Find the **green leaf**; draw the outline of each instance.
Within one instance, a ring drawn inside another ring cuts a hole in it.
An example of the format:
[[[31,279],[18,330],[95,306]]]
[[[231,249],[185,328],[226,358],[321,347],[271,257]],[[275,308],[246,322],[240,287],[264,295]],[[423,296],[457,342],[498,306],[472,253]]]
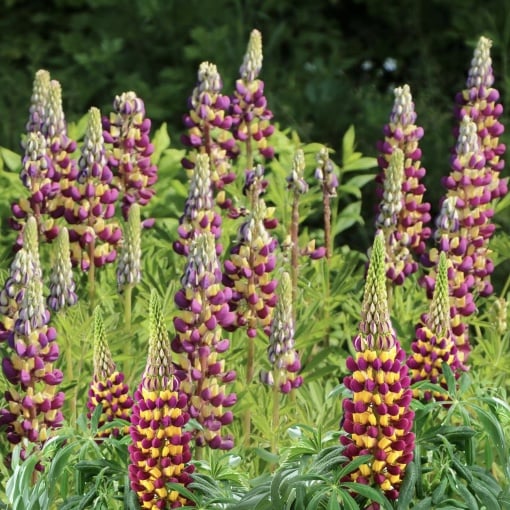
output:
[[[272,453],[264,449],[258,447],[254,449],[254,453],[265,461],[272,464],[277,464],[279,459],[278,455]]]
[[[327,510],[340,510],[340,506],[338,501],[336,492],[333,492],[330,497],[329,500],[327,508]]]
[[[415,491],[415,487],[417,480],[418,474],[415,462],[412,462],[407,465],[403,482],[399,491],[399,494],[397,506],[397,510],[407,510],[409,507],[414,495]]]
[[[343,137],[342,142],[342,157],[344,164],[351,158],[354,151],[355,135],[355,129],[353,125],[350,125]]]
[[[341,168],[341,173],[344,174],[348,172],[367,170],[373,168],[377,166],[377,162],[376,158],[370,157],[360,157],[360,158],[348,163]]]
[[[154,151],[151,158],[152,162],[156,164],[158,163],[164,150],[169,149],[171,141],[168,132],[167,127],[167,123],[163,122],[159,129],[155,133],[153,137],[152,142],[154,146]]]
[[[21,167],[21,156],[7,148],[3,147],[0,147],[0,155],[7,167],[11,171],[18,171]]]

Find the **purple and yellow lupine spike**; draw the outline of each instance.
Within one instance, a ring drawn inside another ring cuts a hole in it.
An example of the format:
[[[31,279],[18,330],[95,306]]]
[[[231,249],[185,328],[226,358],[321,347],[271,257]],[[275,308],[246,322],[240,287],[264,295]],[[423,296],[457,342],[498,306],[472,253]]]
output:
[[[111,185],[112,173],[107,164],[99,109],[92,107],[89,111],[88,123],[81,155],[78,163],[79,169],[76,179],[65,179],[61,181],[61,186],[65,211],[64,216],[70,225],[69,235],[72,245],[74,261],[80,264],[81,268],[86,271],[92,267],[100,267],[115,260],[117,255],[116,246],[121,238],[122,232],[116,221],[112,221],[115,211],[115,203],[118,197],[118,190]]]
[[[274,148],[268,144],[268,139],[274,131],[274,127],[271,123],[273,114],[267,107],[267,100],[264,94],[264,82],[258,77],[261,70],[263,57],[262,48],[262,37],[260,32],[254,28],[251,33],[243,63],[240,68],[241,78],[237,80],[231,106],[232,118],[232,130],[236,140],[243,143],[246,149],[247,162],[246,167],[249,169],[253,167],[258,155],[262,156],[263,162],[274,158]]]
[[[417,271],[418,263],[414,260],[410,250],[409,235],[401,226],[400,214],[405,205],[402,190],[404,174],[404,153],[400,148],[394,147],[389,159],[389,163],[385,170],[385,175],[383,183],[383,192],[376,221],[376,227],[382,230],[386,243],[387,265],[386,275],[388,279],[397,285],[402,285],[407,276]]]
[[[450,325],[450,306],[448,272],[448,262],[445,252],[441,252],[438,264],[434,292],[428,314],[423,315],[420,323],[416,326],[415,337],[411,345],[412,352],[407,361],[412,383],[427,380],[442,387],[447,388],[446,380],[443,374],[443,363],[448,364],[454,374],[458,375],[459,361],[457,355],[457,350]],[[427,390],[421,392],[415,389],[414,397],[422,398],[426,401],[433,399],[442,401],[447,398],[443,393]]]
[[[467,115],[476,125],[481,148],[486,161],[486,170],[490,178],[488,188],[490,192],[491,200],[505,195],[508,190],[508,178],[501,179],[500,174],[504,167],[503,157],[506,149],[506,145],[499,140],[504,131],[504,127],[499,119],[503,113],[503,105],[499,102],[500,96],[499,91],[493,87],[494,77],[490,52],[492,41],[482,36],[479,40],[475,49],[466,84],[466,88],[456,96],[456,104],[455,113],[460,122]]]
[[[43,293],[42,272],[39,260],[37,226],[35,218],[30,216],[23,231],[24,245],[20,252],[26,252],[26,264],[24,268],[28,273],[21,278],[26,284],[19,298],[17,311],[11,318],[12,329],[8,332],[6,354],[2,361],[2,367],[6,379],[13,387],[4,393],[7,407],[0,410],[0,425],[5,426],[8,441],[13,444],[18,444],[24,438],[31,442],[41,445],[47,440],[50,430],[61,426],[63,419],[61,409],[65,395],[61,392],[57,392],[56,388],[62,381],[62,371],[53,367],[59,356],[55,328],[48,326],[51,313],[45,308]]]
[[[73,275],[70,253],[69,235],[66,226],[60,229],[54,254],[54,261],[50,275],[49,294],[47,298],[47,302],[49,309],[55,312],[66,307],[72,306],[77,303],[78,298],[75,289],[75,283]]]
[[[89,386],[87,404],[88,412],[86,416],[90,419],[98,405],[102,405],[102,411],[98,423],[98,428],[115,419],[129,420],[133,401],[129,394],[129,387],[124,381],[125,377],[123,373],[117,369],[111,354],[106,337],[106,333],[100,309],[96,307],[93,316],[93,360],[94,370],[92,380]],[[128,427],[119,430],[116,426],[96,433],[99,438],[111,436],[117,437],[121,433],[128,433]]]
[[[351,395],[343,400],[344,417],[343,422],[344,434],[340,439],[345,448],[344,453],[348,459],[354,459],[362,455],[371,454],[373,458],[345,477],[345,480],[379,487],[389,499],[397,500],[407,464],[412,461],[415,435],[411,432],[415,413],[410,409],[412,393],[405,352],[401,349],[391,323],[387,301],[385,267],[385,246],[383,233],[379,232],[376,236],[370,260],[363,299],[359,332],[353,340],[356,355],[347,359],[347,368],[350,374],[343,380]]]
[[[142,255],[141,246],[141,227],[140,206],[135,202],[130,208],[128,214],[128,219],[125,225],[124,233],[121,246],[117,270],[117,283],[119,291],[123,290],[128,286],[136,286],[141,280],[141,259]]]
[[[155,192],[154,187],[157,181],[157,166],[150,162],[154,147],[150,140],[151,119],[147,118],[143,100],[137,96],[135,92],[129,91],[115,97],[112,113],[103,119],[103,135],[106,143],[112,145],[112,149],[108,155],[108,165],[114,174],[112,184],[121,190],[122,212],[125,220],[127,220],[129,210],[134,203],[144,206],[148,204]],[[146,220],[143,225],[148,227],[150,223]]]
[[[263,199],[259,198],[248,218],[240,227],[237,241],[231,250],[230,256],[224,263],[223,283],[232,290],[231,310],[235,311],[236,315],[234,327],[246,327],[248,336],[252,338],[256,336],[257,328],[262,328],[268,335],[272,316],[272,312],[277,300],[275,290],[277,282],[271,277],[276,264],[276,257],[274,253],[278,241],[269,234],[265,226],[265,220],[267,216],[265,203]]]
[[[34,79],[30,106],[29,111],[29,118],[26,127],[26,133],[32,133],[41,132],[47,113],[47,104],[51,80],[49,72],[43,69],[41,69],[36,72]]]
[[[206,231],[211,232],[216,240],[220,239],[222,222],[221,215],[214,208],[214,202],[211,179],[209,158],[207,154],[197,154],[195,165],[192,172],[188,195],[184,207],[184,212],[179,221],[179,226],[177,230],[179,236],[178,240],[174,242],[173,247],[176,253],[187,256],[189,253],[189,245],[199,234]],[[216,251],[219,256],[222,250],[222,246],[218,243],[216,247]]]
[[[283,272],[277,288],[278,301],[275,308],[270,328],[269,343],[267,351],[271,369],[261,373],[261,381],[270,385],[276,384],[282,393],[288,393],[302,385],[303,379],[298,373],[301,368],[299,354],[295,348],[293,307],[292,296],[292,287],[289,273]]]
[[[182,143],[192,149],[182,161],[183,167],[190,170],[195,166],[197,153],[205,153],[209,156],[212,184],[218,195],[219,205],[226,208],[230,207],[231,201],[225,198],[225,194],[221,192],[225,186],[235,180],[235,174],[232,169],[230,160],[235,156],[235,141],[230,132],[232,119],[228,112],[230,107],[230,99],[225,95],[221,95],[222,81],[215,64],[207,62],[202,62],[199,67],[196,87],[195,87],[189,100],[189,112],[184,117],[184,124],[188,132],[181,137]]]
[[[235,318],[229,309],[229,301],[232,294],[230,288],[223,288],[220,264],[216,254],[214,236],[209,232],[202,232],[191,242],[190,249],[184,274],[181,280],[182,288],[176,293],[175,300],[178,310],[174,320],[176,334],[172,342],[172,351],[182,355],[179,364],[188,374],[189,378],[181,383],[181,388],[189,397],[189,414],[202,425],[203,430],[196,431],[195,438],[196,445],[227,450],[233,447],[233,435],[223,433],[223,426],[230,424],[233,418],[232,412],[228,410],[236,401],[236,395],[226,391],[226,384],[234,380],[236,375],[235,370],[226,370],[224,357],[230,345],[229,340],[223,337],[223,329],[231,325]]]
[[[186,394],[179,389],[179,381],[174,372],[171,355],[170,342],[164,325],[160,301],[154,290],[151,295],[149,312],[150,326],[149,347],[147,363],[139,386],[135,393],[131,419],[130,432],[132,443],[128,448],[130,456],[129,475],[132,490],[136,492],[142,509],[156,509],[177,508],[190,503],[176,491],[165,487],[168,482],[179,483],[186,487],[192,480],[190,474],[194,471],[189,445],[191,434],[182,430],[189,420],[189,415],[187,411],[188,401]]]

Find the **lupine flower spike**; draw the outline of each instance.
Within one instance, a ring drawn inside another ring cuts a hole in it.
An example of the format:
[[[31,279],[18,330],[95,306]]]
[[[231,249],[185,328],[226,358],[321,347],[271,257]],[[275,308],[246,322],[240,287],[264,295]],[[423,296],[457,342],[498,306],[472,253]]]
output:
[[[402,182],[404,175],[404,153],[398,147],[393,149],[388,166],[385,171],[384,190],[376,221],[376,227],[384,233],[387,257],[387,266],[386,275],[390,281],[398,285],[403,284],[405,278],[416,271],[418,264],[413,258],[406,238],[408,237],[399,226],[400,222],[400,216],[403,206]]]
[[[391,323],[388,307],[386,289],[384,235],[379,231],[375,239],[366,281],[362,307],[362,318],[359,332],[353,341],[356,356],[347,358],[347,368],[350,374],[344,378],[344,384],[352,394],[343,401],[344,416],[343,421],[344,434],[340,439],[345,448],[344,453],[350,460],[366,454],[372,454],[374,458],[346,476],[344,480],[379,487],[389,499],[397,499],[407,465],[413,460],[414,438],[412,430],[414,414],[410,407],[412,396],[405,352],[400,346]],[[380,508],[376,502],[369,508]]]
[[[339,184],[337,175],[335,173],[335,169],[333,161],[329,158],[329,150],[324,146],[316,155],[317,165],[315,171],[315,177],[319,182],[322,190],[323,198],[324,230],[324,235],[326,250],[326,256],[329,261],[333,252],[333,242],[331,230],[331,206],[330,202],[331,198],[337,196],[337,189]]]
[[[492,44],[491,40],[485,37],[480,37],[474,52],[465,89],[456,96],[456,107],[455,112],[460,122],[467,114],[476,125],[480,143],[486,162],[486,170],[490,178],[490,182],[487,186],[491,196],[491,200],[505,195],[508,190],[508,178],[501,179],[500,174],[504,167],[503,157],[506,149],[505,144],[500,142],[500,137],[504,131],[504,127],[499,120],[503,112],[503,107],[499,101],[500,97],[499,91],[493,87],[494,77],[490,52]]]
[[[225,193],[221,193],[224,187],[235,179],[235,174],[232,169],[230,159],[234,157],[235,141],[230,132],[232,120],[228,112],[230,105],[229,97],[221,94],[222,80],[215,65],[208,62],[202,62],[199,67],[197,83],[189,100],[189,113],[184,116],[184,124],[189,132],[181,137],[183,144],[193,149],[182,161],[183,167],[191,170],[195,165],[197,153],[205,153],[209,156],[211,171],[211,182],[218,195],[217,200],[220,206],[227,208],[231,205],[230,199],[225,199]]]
[[[415,338],[411,345],[412,352],[407,361],[410,372],[412,383],[427,380],[446,389],[446,380],[443,374],[443,363],[448,364],[454,374],[458,374],[459,362],[457,356],[457,350],[451,330],[450,317],[450,305],[448,275],[448,261],[444,252],[441,252],[438,265],[434,293],[428,314],[423,314],[421,322],[416,326]],[[415,389],[414,396],[423,398],[426,402],[433,398],[437,400],[446,400],[445,394],[439,392],[432,392],[428,390],[421,392]]]
[[[54,261],[50,275],[49,294],[47,299],[48,307],[55,312],[63,308],[76,304],[78,297],[75,291],[75,285],[70,254],[69,236],[67,228],[63,226],[60,230],[57,240],[56,248],[54,251]]]
[[[223,288],[221,283],[222,275],[220,265],[216,254],[214,236],[209,232],[202,232],[192,241],[185,271],[181,281],[182,287],[175,296],[175,302],[179,310],[174,320],[176,335],[172,342],[172,350],[183,355],[180,365],[188,374],[188,380],[182,382],[181,389],[189,395],[189,414],[202,425],[202,430],[195,433],[195,442],[198,447],[208,445],[212,448],[227,450],[233,448],[233,438],[231,434],[224,434],[222,427],[232,422],[233,414],[229,409],[236,401],[236,395],[226,391],[226,384],[235,380],[236,375],[235,371],[226,369],[224,359],[230,345],[229,340],[223,337],[223,328],[230,326],[236,317],[230,312],[228,303],[232,294],[229,288]]]
[[[50,430],[61,426],[63,419],[61,411],[64,398],[64,392],[57,392],[56,388],[62,381],[62,372],[53,367],[59,356],[55,329],[48,325],[51,316],[44,304],[42,274],[39,258],[36,220],[31,215],[28,219],[23,232],[24,245],[17,256],[19,261],[24,260],[17,271],[26,270],[26,274],[21,275],[20,281],[26,282],[15,298],[18,302],[18,310],[11,318],[13,326],[6,338],[7,345],[6,354],[2,361],[3,372],[6,379],[13,387],[5,392],[6,408],[0,410],[0,426],[5,426],[8,441],[15,445],[24,438],[39,445],[47,440]],[[11,285],[17,280],[16,275],[11,275]]]
[[[153,187],[157,181],[157,166],[151,163],[151,156],[155,148],[150,140],[151,121],[146,116],[144,101],[133,92],[129,91],[115,97],[113,105],[114,110],[109,117],[103,118],[103,136],[106,143],[111,144],[112,148],[108,153],[108,166],[114,174],[112,184],[121,190],[122,212],[124,219],[127,220],[129,210],[134,203],[144,206],[148,204],[155,192]],[[144,220],[144,226],[149,227],[153,222],[149,220]]]
[[[284,271],[277,288],[278,300],[275,309],[270,329],[269,344],[267,352],[271,367],[270,371],[261,373],[261,381],[270,385],[276,385],[279,390],[283,393],[288,393],[292,390],[301,386],[303,379],[298,373],[301,368],[299,356],[295,348],[293,308],[290,274]]]
[[[393,152],[398,148],[403,154],[400,182],[401,192],[401,206],[395,218],[393,241],[398,246],[392,249],[398,252],[410,252],[405,267],[398,271],[389,271],[388,278],[398,284],[402,284],[406,277],[417,270],[418,265],[411,262],[411,255],[420,256],[424,253],[427,239],[431,236],[431,230],[428,225],[430,221],[430,204],[423,201],[425,187],[422,181],[427,171],[421,165],[421,150],[418,145],[424,133],[423,128],[416,124],[416,116],[414,104],[408,84],[394,90],[395,99],[389,122],[384,128],[384,140],[379,142],[377,147],[380,152],[378,161],[381,171],[376,177],[376,181],[379,185],[376,190],[380,200],[384,203],[384,195],[388,193],[385,181],[388,175],[388,170]]]
[[[169,337],[164,325],[160,301],[153,290],[150,300],[149,318],[150,324],[149,349],[147,363],[139,386],[135,393],[131,419],[130,432],[132,443],[128,448],[130,456],[129,475],[132,490],[137,492],[142,509],[158,509],[177,508],[190,503],[176,491],[165,487],[168,482],[179,483],[186,487],[190,482],[194,466],[190,464],[191,456],[189,444],[191,434],[182,430],[189,420],[187,395],[179,389],[179,381],[175,375],[172,363]]]
[[[94,369],[93,378],[89,388],[87,404],[88,412],[86,416],[90,419],[96,408],[101,405],[102,409],[98,424],[98,428],[116,419],[129,420],[133,401],[129,394],[129,387],[124,381],[124,374],[116,368],[107,342],[105,329],[100,309],[96,307],[93,317],[93,353]],[[118,436],[120,432],[127,433],[127,428],[121,431],[116,427],[112,427],[97,433],[98,437]]]
[[[264,82],[258,77],[261,70],[263,57],[262,48],[262,37],[260,32],[254,29],[251,33],[246,53],[240,71],[241,78],[236,81],[236,89],[233,96],[231,108],[232,116],[232,129],[236,140],[243,142],[246,148],[246,155],[247,159],[246,168],[251,169],[258,154],[265,158],[262,162],[272,159],[274,155],[274,149],[268,143],[268,139],[274,131],[274,127],[270,124],[273,114],[267,107],[267,100],[264,94]]]
[[[189,255],[189,246],[193,239],[198,236],[201,232],[211,232],[217,241],[221,234],[221,226],[222,220],[220,214],[214,210],[214,201],[211,183],[209,157],[205,154],[198,154],[196,157],[196,163],[192,171],[192,175],[188,195],[184,207],[184,213],[179,221],[179,226],[177,230],[179,238],[173,245],[175,252],[181,255]],[[222,252],[222,246],[218,243],[216,246],[216,251],[218,255]]]
[[[43,127],[47,113],[47,105],[50,86],[50,73],[42,68],[36,72],[33,84],[31,103],[29,110],[29,118],[26,127],[26,132],[29,133],[43,132]]]

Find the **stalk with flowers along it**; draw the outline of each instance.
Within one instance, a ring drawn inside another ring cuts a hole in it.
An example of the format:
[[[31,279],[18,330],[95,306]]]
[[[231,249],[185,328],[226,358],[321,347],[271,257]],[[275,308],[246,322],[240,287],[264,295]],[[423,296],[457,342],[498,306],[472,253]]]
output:
[[[129,477],[132,490],[137,493],[141,508],[148,509],[178,508],[191,503],[185,498],[176,491],[165,486],[169,482],[178,483],[185,487],[190,484],[194,466],[191,462],[190,440],[191,432],[183,430],[189,420],[187,395],[182,391],[172,363],[170,343],[163,319],[160,301],[154,290],[150,296],[149,313],[150,326],[148,358],[141,382],[135,392],[131,417],[130,434],[132,442],[128,447],[130,457]]]
[[[355,355],[348,358],[346,363],[349,374],[344,378],[344,384],[351,394],[343,400],[343,434],[340,439],[345,448],[343,453],[350,461],[368,453],[374,457],[344,477],[344,481],[351,481],[380,488],[389,499],[397,500],[407,466],[413,459],[414,441],[415,437],[412,431],[414,413],[410,407],[412,396],[405,351],[401,348],[391,323],[387,300],[386,285],[385,243],[383,233],[377,232],[370,259],[363,300],[359,332],[353,340]],[[376,502],[370,508],[380,508]]]
[[[4,356],[2,360],[2,367],[5,378],[12,387],[3,393],[8,406],[0,410],[0,425],[4,426],[8,441],[14,445],[25,440],[40,446],[49,438],[52,430],[61,426],[63,422],[62,407],[65,393],[57,391],[57,387],[63,380],[63,373],[54,366],[59,357],[59,348],[56,340],[57,336],[55,328],[49,326],[50,314],[45,305],[43,294],[42,270],[40,265],[38,245],[37,220],[31,215],[27,220],[23,232],[23,246],[17,253],[11,269],[11,273],[0,296],[4,330],[2,335]],[[22,447],[22,459],[25,454]]]

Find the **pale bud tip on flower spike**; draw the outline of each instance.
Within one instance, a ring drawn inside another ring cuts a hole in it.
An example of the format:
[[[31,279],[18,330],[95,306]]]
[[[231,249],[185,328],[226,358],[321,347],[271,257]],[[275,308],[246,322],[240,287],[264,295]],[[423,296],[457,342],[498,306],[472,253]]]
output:
[[[240,74],[243,80],[248,81],[254,81],[258,76],[262,67],[263,56],[262,47],[262,34],[255,28],[251,33],[246,54],[245,54],[242,66],[240,68]]]

